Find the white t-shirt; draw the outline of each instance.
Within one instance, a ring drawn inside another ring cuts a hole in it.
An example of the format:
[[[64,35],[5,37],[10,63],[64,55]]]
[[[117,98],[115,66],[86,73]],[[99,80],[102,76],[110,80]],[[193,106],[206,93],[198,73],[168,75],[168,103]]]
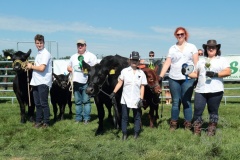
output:
[[[140,86],[143,85],[147,85],[147,81],[145,73],[142,70],[138,69],[136,71],[134,75],[133,70],[131,66],[128,67],[123,69],[120,74],[119,79],[124,81],[123,86],[123,90],[121,100],[121,104],[126,104],[128,108],[138,108],[138,106],[137,105],[140,98]]]
[[[46,65],[45,70],[42,72],[34,70],[33,71],[32,78],[30,84],[30,85],[35,86],[43,84],[45,84],[50,87],[52,86],[52,58],[50,53],[45,48],[43,49],[38,51],[38,52],[35,59],[35,66],[39,66],[43,64]]]
[[[207,80],[206,77],[206,71],[205,64],[207,59],[205,58],[201,58],[198,62],[196,68],[199,74],[198,81],[197,85],[195,89],[195,92],[200,93],[213,93],[217,92],[224,91],[223,78],[215,77],[210,80]],[[210,61],[210,71],[217,72],[217,73],[229,67],[230,67],[230,65],[227,59],[223,57],[219,56],[216,57]]]
[[[185,46],[183,52],[180,51],[176,44],[171,47],[170,46],[169,52],[167,56],[167,57],[171,58],[171,64],[169,73],[169,77],[172,79],[177,80],[182,80],[186,78],[181,72],[182,66],[185,62],[186,63],[189,65],[193,65],[193,54],[197,54],[198,52],[198,51],[195,45],[190,43],[185,42]]]
[[[72,67],[73,71],[72,70],[73,74],[73,82],[76,82],[84,84],[87,82],[88,76],[88,75],[83,73],[82,69],[80,69],[78,57],[81,54],[75,53],[77,54],[72,55],[69,62],[68,66]],[[81,55],[84,57],[84,61],[91,66],[94,66],[97,62],[97,57],[92,53],[88,51],[85,51],[85,53]]]

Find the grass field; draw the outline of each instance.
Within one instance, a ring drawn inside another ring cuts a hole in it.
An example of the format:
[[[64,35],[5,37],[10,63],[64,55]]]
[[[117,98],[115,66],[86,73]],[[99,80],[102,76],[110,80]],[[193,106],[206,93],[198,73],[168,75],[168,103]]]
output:
[[[170,132],[168,122],[170,115],[170,111],[171,107],[164,104],[162,113],[163,117],[159,119],[157,127],[152,129],[148,127],[149,122],[147,116],[148,109],[144,111],[142,119],[143,123],[143,127],[139,139],[133,140],[133,126],[132,119],[130,119],[129,130],[129,138],[124,143],[121,139],[121,131],[115,129],[105,116],[105,134],[100,136],[95,136],[95,132],[98,126],[97,111],[95,106],[92,107],[92,121],[87,125],[74,123],[74,117],[68,116],[68,108],[66,112],[66,120],[53,123],[48,129],[37,129],[32,127],[32,123],[20,124],[19,106],[15,100],[13,106],[9,100],[0,99],[0,131],[0,160],[77,160],[82,160],[86,159],[97,160],[138,160],[136,159],[145,160],[196,160],[200,159],[213,160],[235,160],[239,159],[240,149],[240,105],[240,99],[236,98],[232,98],[227,100],[227,106],[222,102],[220,109],[220,116],[217,134],[213,137],[209,137],[204,134],[204,126],[201,137],[195,136],[189,131],[185,131],[181,124],[175,132]],[[240,95],[240,90],[226,90],[225,95]],[[238,87],[240,84],[226,84],[225,87]],[[205,111],[203,118],[207,121],[208,117]],[[183,116],[181,111],[180,120],[182,121]],[[73,110],[75,114],[74,104],[73,104]],[[129,116],[132,117],[132,111]]]

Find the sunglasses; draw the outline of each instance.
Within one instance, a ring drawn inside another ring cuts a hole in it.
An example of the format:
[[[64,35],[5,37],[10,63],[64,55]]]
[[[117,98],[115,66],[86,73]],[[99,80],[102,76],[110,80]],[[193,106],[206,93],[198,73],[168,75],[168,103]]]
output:
[[[149,57],[154,57],[154,55],[149,55]]]
[[[216,46],[207,46],[207,49],[210,50],[210,49],[215,50],[216,48]]]
[[[186,34],[184,33],[180,33],[175,35],[179,36],[184,36]]]
[[[131,59],[131,63],[132,62],[136,63],[140,61],[136,59]]]
[[[86,44],[82,44],[80,43],[76,45],[79,47],[84,47],[85,45]]]
[[[200,56],[204,54],[202,53],[198,53],[199,56],[200,54]]]

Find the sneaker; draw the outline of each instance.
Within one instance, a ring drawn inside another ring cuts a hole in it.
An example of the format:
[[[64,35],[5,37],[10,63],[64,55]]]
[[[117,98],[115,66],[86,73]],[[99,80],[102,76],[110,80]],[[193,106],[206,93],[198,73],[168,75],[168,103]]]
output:
[[[82,121],[75,120],[75,123],[78,124]]]
[[[42,126],[43,129],[50,127],[48,126],[50,125],[46,123],[45,122]]]
[[[42,123],[35,123],[33,126],[33,127],[38,128],[40,128],[42,125]]]
[[[84,122],[85,125],[89,123],[88,119],[87,121],[86,119]]]

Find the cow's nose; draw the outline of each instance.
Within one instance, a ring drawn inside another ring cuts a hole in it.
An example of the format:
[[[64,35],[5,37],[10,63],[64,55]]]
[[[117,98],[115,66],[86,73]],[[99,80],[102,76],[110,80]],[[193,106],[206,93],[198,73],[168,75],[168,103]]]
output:
[[[94,90],[92,87],[88,87],[86,90],[86,93],[89,94],[93,94]]]

